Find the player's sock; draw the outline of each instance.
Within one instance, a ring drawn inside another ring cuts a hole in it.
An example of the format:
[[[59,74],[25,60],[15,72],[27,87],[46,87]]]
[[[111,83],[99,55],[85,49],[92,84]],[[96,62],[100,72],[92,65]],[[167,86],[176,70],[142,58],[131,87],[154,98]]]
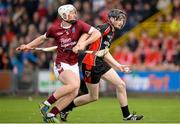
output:
[[[55,106],[51,109],[50,113],[54,114],[55,116],[60,112],[58,108]]]
[[[121,107],[121,108],[123,115],[124,118],[128,117],[130,114],[128,107],[128,104],[127,106]]]
[[[62,110],[64,112],[72,111],[72,109],[76,107],[76,104],[75,106],[74,101],[72,101],[67,107]]]
[[[50,105],[56,102],[57,100],[54,96],[53,94],[48,98],[47,103],[51,104]]]

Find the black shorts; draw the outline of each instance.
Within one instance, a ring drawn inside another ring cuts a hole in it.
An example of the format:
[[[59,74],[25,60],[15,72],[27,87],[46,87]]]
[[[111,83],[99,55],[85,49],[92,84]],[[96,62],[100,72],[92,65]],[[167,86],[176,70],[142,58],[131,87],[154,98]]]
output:
[[[105,62],[100,62],[102,63],[98,63],[98,65],[94,66],[87,65],[83,63],[82,64],[82,68],[83,78],[85,82],[95,84],[99,83],[101,76],[111,69],[111,67]]]

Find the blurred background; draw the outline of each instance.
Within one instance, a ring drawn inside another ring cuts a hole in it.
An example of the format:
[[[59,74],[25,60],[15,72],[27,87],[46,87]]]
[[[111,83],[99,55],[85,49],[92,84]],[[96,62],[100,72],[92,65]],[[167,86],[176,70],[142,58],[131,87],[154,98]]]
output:
[[[43,52],[36,52],[32,51],[28,52],[16,52],[15,48],[21,44],[30,42],[35,38],[45,33],[48,28],[57,17],[57,8],[61,5],[69,3],[74,5],[78,11],[79,18],[94,26],[101,24],[107,21],[107,14],[109,9],[116,8],[126,11],[128,17],[126,25],[123,29],[116,32],[114,40],[113,40],[111,52],[113,56],[119,63],[131,65],[134,71],[130,74],[117,73],[126,81],[128,93],[137,94],[147,97],[149,94],[153,95],[153,99],[158,94],[165,97],[170,94],[170,96],[180,98],[180,0],[0,0],[0,92],[0,97],[12,95],[17,96],[38,96],[50,94],[60,85],[60,82],[55,79],[52,68],[55,52],[51,52],[47,53]],[[112,85],[107,82],[101,81],[101,95],[104,96],[114,95],[115,89]],[[48,47],[54,45],[53,41],[48,41],[41,47]]]

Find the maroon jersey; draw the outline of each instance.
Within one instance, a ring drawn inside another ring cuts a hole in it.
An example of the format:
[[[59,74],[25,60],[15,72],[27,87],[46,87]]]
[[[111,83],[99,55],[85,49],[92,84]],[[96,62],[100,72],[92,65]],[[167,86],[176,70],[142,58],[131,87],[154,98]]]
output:
[[[61,20],[59,19],[57,20],[56,20],[48,30],[46,33],[46,37],[49,38],[54,38],[57,46],[58,46],[57,51],[56,63],[64,62],[65,63],[72,65],[76,63],[77,63],[78,59],[77,54],[75,54],[72,50],[72,49],[77,43],[80,37],[83,33],[88,33],[91,27],[90,25],[86,23],[81,20],[79,20],[70,27],[71,28],[66,29],[62,27],[61,26]]]

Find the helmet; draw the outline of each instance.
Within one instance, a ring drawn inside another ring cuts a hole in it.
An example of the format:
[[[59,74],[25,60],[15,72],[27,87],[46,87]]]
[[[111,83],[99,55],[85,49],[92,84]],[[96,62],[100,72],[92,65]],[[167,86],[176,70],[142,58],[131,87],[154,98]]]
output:
[[[68,20],[68,21],[72,21],[70,20],[69,20],[68,15],[71,14],[69,13],[73,11],[77,11],[75,7],[74,6],[70,4],[65,4],[67,5],[63,5],[58,8],[58,13],[63,20],[66,21]]]
[[[122,19],[124,19],[124,23],[123,26],[124,26],[126,22],[126,17],[127,19],[126,14],[124,11],[117,9],[113,9],[109,11],[111,12],[108,13],[108,18],[109,20],[112,16],[115,20]]]
[[[116,19],[122,18],[126,19],[126,13],[124,11],[117,9],[113,9],[109,11],[111,12],[108,13],[108,18],[111,18],[112,17]]]

